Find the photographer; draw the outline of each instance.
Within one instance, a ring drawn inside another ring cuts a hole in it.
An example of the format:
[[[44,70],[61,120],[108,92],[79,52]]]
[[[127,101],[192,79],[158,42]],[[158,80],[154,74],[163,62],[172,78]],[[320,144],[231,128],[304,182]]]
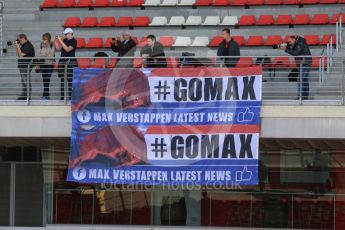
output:
[[[132,38],[129,32],[123,32],[122,34],[122,38],[118,37],[113,38],[111,42],[111,48],[113,52],[117,52],[118,53],[118,57],[134,57],[134,54],[136,50],[136,44],[134,40]],[[132,68],[133,66],[133,60],[131,59],[119,59],[117,63],[116,67],[125,68]]]
[[[32,63],[34,59],[29,59],[29,57],[35,57],[35,52],[34,48],[32,44],[27,38],[28,37],[24,34],[19,34],[16,41],[15,40],[16,49],[16,53],[19,58],[18,61],[18,66],[21,77],[22,88],[22,92],[18,98],[17,100],[26,100],[27,98],[27,93],[29,90],[29,99],[31,95],[31,85],[30,74],[33,67]],[[29,85],[26,84],[29,79]]]
[[[51,35],[48,33],[46,33],[42,35],[42,41],[40,45],[39,54],[39,71],[41,72],[42,76],[44,89],[43,92],[43,99],[45,100],[49,100],[49,89],[50,81],[53,70],[54,59],[55,53],[55,46],[53,42],[51,40]]]
[[[226,67],[236,67],[237,63],[239,60],[240,59],[234,56],[240,56],[240,47],[237,42],[232,39],[230,35],[230,30],[226,28],[222,30],[222,35],[224,39],[219,45],[218,51],[217,52],[217,56],[229,56],[233,58],[224,58],[224,63]]]
[[[301,73],[302,71],[302,76],[299,76],[300,79],[298,85],[298,95],[297,100],[299,99],[301,95],[300,96],[301,90],[302,92],[302,100],[308,100],[309,94],[309,73],[311,69],[312,60],[310,51],[305,39],[304,38],[299,36],[293,35],[294,36],[289,36],[287,44],[281,44],[278,48],[293,56],[297,56],[295,58],[296,63],[298,67],[302,66]],[[307,57],[297,57],[299,56],[309,56]],[[301,82],[302,83],[302,91],[301,89]]]
[[[66,28],[63,32],[64,37],[57,36],[55,42],[55,46],[57,50],[61,50],[61,53],[58,68],[58,75],[61,81],[61,100],[64,100],[65,96],[65,83],[64,74],[65,76],[65,68],[67,68],[67,80],[68,100],[71,100],[72,90],[73,68],[77,66],[77,62],[75,56],[75,54],[77,46],[77,41],[74,37],[73,34],[73,30],[70,28]]]

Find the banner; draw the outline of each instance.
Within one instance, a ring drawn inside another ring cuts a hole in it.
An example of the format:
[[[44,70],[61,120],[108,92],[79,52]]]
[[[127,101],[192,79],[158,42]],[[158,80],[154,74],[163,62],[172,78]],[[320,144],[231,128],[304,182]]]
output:
[[[95,183],[161,185],[250,185],[258,184],[258,147],[259,143],[262,75],[262,67],[252,67],[248,68],[201,68],[163,69],[75,69],[73,83],[71,152],[69,162],[68,181]]]

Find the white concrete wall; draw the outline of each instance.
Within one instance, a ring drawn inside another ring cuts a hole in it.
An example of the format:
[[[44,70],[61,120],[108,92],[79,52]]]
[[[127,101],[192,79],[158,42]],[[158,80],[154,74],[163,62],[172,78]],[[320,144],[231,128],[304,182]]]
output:
[[[328,138],[332,139],[345,137],[345,106],[263,106],[261,115],[262,119],[261,130],[261,138]],[[0,137],[69,137],[71,132],[71,112],[69,106],[1,106],[0,113]]]

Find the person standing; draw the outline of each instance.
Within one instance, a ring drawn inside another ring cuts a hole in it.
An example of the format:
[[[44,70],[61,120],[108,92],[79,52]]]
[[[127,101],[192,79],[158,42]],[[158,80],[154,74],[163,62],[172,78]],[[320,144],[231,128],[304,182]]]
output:
[[[63,32],[64,37],[58,36],[57,37],[55,41],[55,46],[57,50],[61,50],[60,61],[59,59],[58,70],[58,75],[61,81],[61,100],[65,100],[64,99],[67,95],[65,95],[65,80],[67,84],[68,97],[68,100],[71,100],[72,90],[73,68],[77,66],[77,62],[75,57],[75,53],[77,48],[77,41],[74,37],[72,28],[66,28]],[[65,79],[65,70],[67,73],[67,79]]]
[[[122,59],[118,59],[116,67],[121,68],[132,68],[133,66],[133,60],[130,58],[134,56],[136,49],[136,45],[137,45],[133,39],[132,38],[129,32],[126,31],[122,33],[122,38],[118,37],[113,38],[111,42],[111,47],[112,51],[118,53],[118,57],[130,57],[128,58]]]
[[[39,69],[42,75],[44,89],[43,87],[43,94],[42,98],[45,100],[49,100],[49,89],[50,81],[53,70],[54,59],[55,53],[55,46],[53,42],[51,41],[51,37],[50,33],[46,33],[42,35],[42,41],[40,45],[39,54],[40,61],[39,65]]]
[[[240,59],[236,56],[240,56],[240,47],[238,43],[231,38],[230,34],[230,30],[227,28],[226,28],[222,30],[222,35],[224,39],[219,45],[217,53],[217,56],[225,57],[229,56],[229,58],[223,58],[225,66],[228,67],[236,67],[237,63],[239,60]]]
[[[32,92],[31,83],[31,71],[33,67],[32,62],[34,61],[31,58],[35,57],[35,50],[32,44],[27,38],[28,37],[24,34],[19,34],[15,43],[16,47],[16,53],[19,58],[18,61],[18,66],[21,78],[22,87],[22,91],[20,95],[17,99],[18,100],[26,100],[28,91],[29,91],[29,99],[31,96],[31,90]]]
[[[147,45],[145,45],[142,49],[140,53],[142,57],[146,58],[146,67],[149,68],[166,68],[167,66],[164,49],[162,44],[157,41],[156,42],[156,37],[153,35],[148,35],[147,38]]]
[[[309,94],[309,75],[311,68],[312,61],[311,54],[309,47],[306,42],[306,41],[303,37],[295,35],[294,35],[289,36],[289,37],[286,45],[279,45],[280,49],[293,56],[295,56],[295,60],[297,65],[297,67],[301,67],[301,74],[299,75],[298,88],[298,97],[295,99],[299,99],[302,95],[302,100],[308,100]],[[305,56],[303,57],[297,57],[299,56]],[[301,87],[301,83],[302,85],[302,90]]]

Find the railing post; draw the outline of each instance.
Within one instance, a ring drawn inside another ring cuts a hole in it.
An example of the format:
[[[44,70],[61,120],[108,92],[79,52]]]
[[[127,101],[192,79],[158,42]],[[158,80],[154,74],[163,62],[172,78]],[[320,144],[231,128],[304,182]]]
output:
[[[302,105],[302,95],[303,89],[302,91],[303,86],[303,82],[302,77],[303,71],[302,73],[303,60],[300,64],[299,79],[299,105]]]
[[[319,88],[321,88],[322,76],[322,56],[319,60]]]
[[[339,24],[339,42],[340,40],[339,45],[342,45],[342,15],[340,15]]]
[[[341,79],[341,104],[343,105],[345,104],[344,89],[344,85],[345,71],[344,73],[345,69],[345,59],[343,62],[343,73]]]
[[[339,31],[339,25],[338,27],[339,22],[336,22],[336,50],[338,53],[340,40]]]
[[[27,80],[26,85],[26,90],[27,96],[26,94],[27,100],[27,105],[29,105],[30,101],[31,92],[29,91],[31,91],[31,87],[30,82],[31,84],[30,74],[31,76],[30,71],[31,73],[30,68],[30,66],[32,62],[33,61],[30,61],[27,66],[27,70],[26,75],[27,73],[26,82]]]
[[[327,50],[326,55],[327,53],[327,73],[329,73],[330,63],[330,45],[331,44],[327,43]]]
[[[64,103],[67,104],[67,102],[68,100],[67,101],[68,95],[67,96],[68,91],[68,82],[67,77],[68,69],[68,65],[69,61],[67,61],[64,65],[64,80],[63,78],[64,82]]]
[[[333,40],[331,35],[330,42],[330,67],[334,66],[333,65],[333,42],[332,44]]]

